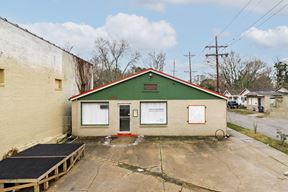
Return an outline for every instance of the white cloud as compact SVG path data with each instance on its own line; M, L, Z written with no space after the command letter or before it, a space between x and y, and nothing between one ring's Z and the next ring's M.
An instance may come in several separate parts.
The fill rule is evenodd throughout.
M107 17L106 21L104 26L98 27L95 28L89 25L70 22L62 23L45 23L47 22L40 23L26 24L20 25L38 35L41 36L48 40L61 46L65 45L65 43L69 42L69 44L74 46L74 52L81 54L87 54L88 51L90 54L94 47L94 42L96 38L101 37L119 40L125 39L133 48L143 50L164 50L172 47L177 44L176 36L176 32L172 26L164 20L158 21L151 21L146 18L141 16L120 13L115 15Z
M163 20L155 22L151 21L144 17L135 15L129 15L121 13L114 16L108 17L105 25L102 29L113 39L124 39L128 41L133 47L140 49L152 49L159 50L166 49L172 47L177 44L176 37L176 31L170 25L170 24Z
M280 48L288 46L288 26L279 26L273 29L261 30L255 27L250 28L249 30L242 34L246 37L256 42L257 44L262 45L268 47Z
M239 0L235 1L231 0L138 0L139 3L145 7L151 8L154 10L158 11L158 10L154 8L157 7L158 4L162 4L162 9L159 11L163 12L166 9L168 5L178 5L199 4L205 4L221 6L226 7L241 8L249 1L247 0ZM250 11L262 13L266 11L276 4L276 3L280 1L262 0L253 0L246 9ZM279 8L288 2L283 1L279 6ZM288 10L283 10L282 14L283 13L288 13Z

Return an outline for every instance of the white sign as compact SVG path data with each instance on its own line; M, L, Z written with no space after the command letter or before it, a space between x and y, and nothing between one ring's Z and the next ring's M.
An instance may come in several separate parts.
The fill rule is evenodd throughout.
M166 107L167 109L166 103L162 102L160 103L141 103L141 114L140 112L141 118L141 124L166 124L167 120L166 119Z

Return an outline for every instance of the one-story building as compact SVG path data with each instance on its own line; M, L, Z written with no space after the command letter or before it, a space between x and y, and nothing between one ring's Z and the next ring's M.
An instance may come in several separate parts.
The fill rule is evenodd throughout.
M78 136L100 136L113 135L121 133L128 133L142 135L185 136L213 136L218 129L224 134L226 134L226 97L220 94L190 83L153 69L148 69L127 77L123 79L71 97L72 105L72 134Z
M288 91L286 88L282 87L275 90L273 89L262 91L252 91L247 94L246 93L247 99L247 109L260 112L264 112L270 115L271 116L288 118Z
M272 90L266 91L253 91L247 94L247 109L260 112L271 112L272 109L275 108L279 107L279 100L282 100L283 96L283 94L279 92L275 91L271 89Z

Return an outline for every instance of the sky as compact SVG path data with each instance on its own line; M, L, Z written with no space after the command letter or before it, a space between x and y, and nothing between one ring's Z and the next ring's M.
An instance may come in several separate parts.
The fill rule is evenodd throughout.
M218 35L219 45L230 45L219 51L223 53L234 51L238 53L243 60L258 58L262 60L272 67L277 58L282 59L288 58L288 0L239 0L235 1L229 0L107 0L103 1L81 0L51 0L47 1L31 0L7 0L1 2L0 11L0 16L13 22L60 46L73 45L72 52L86 59L90 58L93 53L95 39L101 37L112 40L125 40L131 45L132 49L140 52L144 55L152 51L166 53L166 61L165 72L172 74L173 60L176 60L176 76L188 80L189 74L184 71L189 71L188 58L183 56L189 52L195 55L192 59L193 76L201 74L215 73L215 59L210 58L208 64L205 54L211 53L215 50L204 49L205 46L214 44L214 36Z

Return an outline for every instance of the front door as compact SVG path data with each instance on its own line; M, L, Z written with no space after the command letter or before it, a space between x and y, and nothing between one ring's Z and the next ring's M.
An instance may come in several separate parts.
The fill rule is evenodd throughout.
M130 105L120 105L119 110L119 122L120 132L130 132Z

